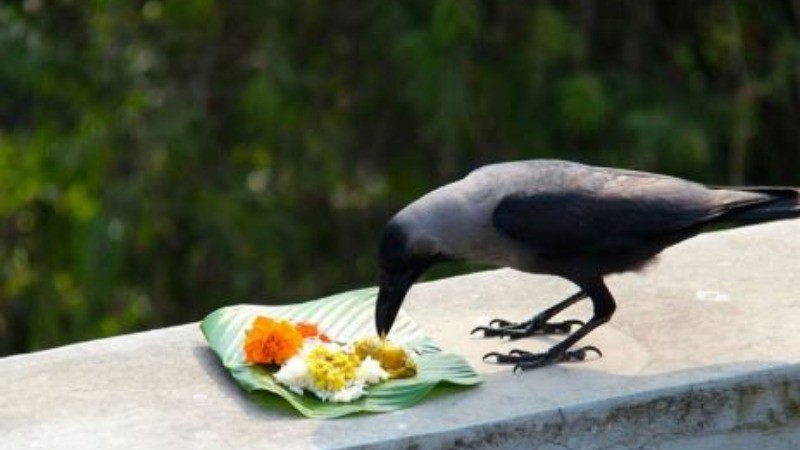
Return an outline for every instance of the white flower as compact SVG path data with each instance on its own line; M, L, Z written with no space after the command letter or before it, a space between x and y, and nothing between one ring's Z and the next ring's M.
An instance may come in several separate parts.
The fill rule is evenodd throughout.
M371 384L377 383L385 380L389 378L389 374L383 369L378 361L369 356L367 356L361 363L361 364L357 370L356 375L357 379L363 381L364 383Z
M354 384L343 389L338 391L334 391L330 396L330 400L336 402L350 402L359 398L366 394L363 383L354 383Z
M306 352L301 352L289 359L274 375L276 381L287 386L291 391L302 394L304 389L310 388L310 378L306 361Z

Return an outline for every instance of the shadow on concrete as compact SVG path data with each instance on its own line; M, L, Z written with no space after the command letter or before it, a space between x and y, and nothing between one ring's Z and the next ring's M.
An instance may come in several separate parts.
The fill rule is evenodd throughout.
M236 381L223 365L210 347L199 345L193 348L193 354L202 368L222 395L235 401L250 418L274 421L289 421L305 418L285 401L276 395L265 392L248 393L238 385Z

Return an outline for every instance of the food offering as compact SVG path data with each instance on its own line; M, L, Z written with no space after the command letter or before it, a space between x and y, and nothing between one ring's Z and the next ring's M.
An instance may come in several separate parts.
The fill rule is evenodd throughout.
M246 334L243 349L247 363L266 365L272 370L275 381L299 395L311 393L323 401L350 402L366 395L368 386L389 380L414 377L418 371L414 353L401 346L392 344L376 336L362 338L350 343L333 341L314 324L305 322L294 323L265 316L257 316Z
M382 413L410 407L418 403L441 384L467 387L479 384L481 379L464 358L456 354L446 353L401 308L389 339L378 337L374 326L377 289L371 288L347 292L316 300L276 306L243 304L226 306L212 312L201 323L201 331L224 368L257 405L281 415L275 400L276 396L287 402L300 413L308 418L329 419L360 413Z

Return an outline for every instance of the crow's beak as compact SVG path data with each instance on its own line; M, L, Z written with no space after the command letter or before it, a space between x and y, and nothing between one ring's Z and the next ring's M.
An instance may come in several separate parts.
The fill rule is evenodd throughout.
M383 337L387 336L395 320L406 294L418 276L419 275L411 271L391 272L382 270L380 276L380 286L376 305L375 318L376 328L379 336Z

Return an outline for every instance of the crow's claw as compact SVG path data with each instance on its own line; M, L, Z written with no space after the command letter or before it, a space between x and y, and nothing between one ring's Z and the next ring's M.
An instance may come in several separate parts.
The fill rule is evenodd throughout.
M512 359L515 359L516 357L510 355L504 354L497 352L489 352L482 357L485 362L492 362L488 360L493 357L496 358L493 362L496 364L504 364L513 363Z
M519 349L513 349L506 354L495 352L491 352L484 355L484 361L494 358L494 363L499 364L514 364L514 372L534 369L558 363L584 361L590 352L594 352L601 358L603 353L596 347L592 346L586 346L575 350L558 352L551 351L543 353L533 353Z
M597 353L598 358L603 356L602 352L596 347L594 346L586 346L574 351L576 353L581 357L577 360L581 360L585 359L588 354L589 351ZM570 353L572 352L567 352Z
M489 337L504 336L508 334L508 330L503 329L499 328L495 328L490 326L479 326L474 328L474 329L470 331L470 335L473 335L480 331L484 332L483 333L483 337Z
M502 356L502 354L498 352L488 352L490 353L486 353L482 358L484 362L489 362L488 360L493 357L497 357L499 359L500 356Z
M573 325L583 326L584 322L577 320L570 320L552 323L535 318L526 322L516 323L500 319L494 319L486 326L479 326L473 329L469 334L473 335L479 332L483 332L483 337L508 337L512 340L535 335L555 334L560 335L567 334L570 332Z
M585 360L589 352L595 352L601 358L603 353L596 347L592 346L586 346L575 350L553 353L549 352L541 354L535 354L527 360L518 361L515 365L514 372L521 370L528 370L543 367L549 365L565 362L575 362Z
M496 325L497 327L502 328L510 326L517 326L520 324L497 318L491 320L487 326L492 327Z

